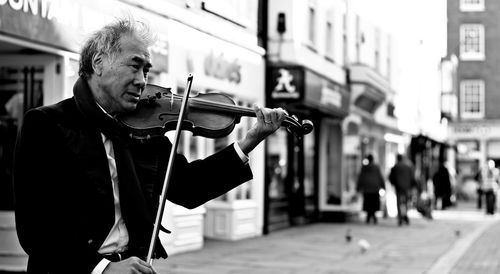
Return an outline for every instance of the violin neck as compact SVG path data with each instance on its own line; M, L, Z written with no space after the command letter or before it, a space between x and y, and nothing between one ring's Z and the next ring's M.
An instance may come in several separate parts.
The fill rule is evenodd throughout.
M224 113L233 114L237 116L241 116L256 117L255 111L251 108L241 106L222 103L217 103L209 102L211 103L206 103L202 100L192 100L190 106L191 107L196 108L200 108L206 110L211 110L211 111Z

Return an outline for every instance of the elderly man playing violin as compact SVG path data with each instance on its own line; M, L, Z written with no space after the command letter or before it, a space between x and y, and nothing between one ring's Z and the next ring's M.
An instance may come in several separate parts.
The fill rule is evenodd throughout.
M165 176L168 159L172 144L166 137L161 136L143 140L135 140L127 136L115 118L119 114L133 112L147 83L148 73L153 64L149 48L155 40L146 25L130 19L122 19L104 27L92 35L84 45L81 55L79 73L80 77L73 86L74 96L56 104L32 109L26 113L16 149L14 183L16 203L15 208L18 237L23 248L29 256L27 273L155 273L151 265L144 260L152 234L155 213ZM243 139L204 159L188 162L183 155L177 154L166 197L172 202L187 208L194 208L253 178L248 163L248 153L269 135L279 128L286 114L282 109L268 109L255 106L256 122ZM167 254L160 244L156 244L153 258L166 258Z

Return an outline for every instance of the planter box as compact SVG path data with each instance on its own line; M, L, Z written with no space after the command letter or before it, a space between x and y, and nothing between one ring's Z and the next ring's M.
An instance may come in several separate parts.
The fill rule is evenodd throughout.
M180 206L175 205L167 201L166 207L164 213L162 223L164 227L172 232L171 234L167 234L160 231L160 239L168 254L171 255L201 249L203 246L203 216L205 213L205 208L201 206L195 209L189 210Z
M214 239L227 240L237 240L259 236L261 233L258 228L257 221L257 213L258 207L254 200L238 200L230 203L219 201L212 201L206 205L206 214L204 231L205 237Z
M20 245L18 239L16 231L14 213L13 211L0 211L0 272L4 271L21 272L26 271L28 257Z

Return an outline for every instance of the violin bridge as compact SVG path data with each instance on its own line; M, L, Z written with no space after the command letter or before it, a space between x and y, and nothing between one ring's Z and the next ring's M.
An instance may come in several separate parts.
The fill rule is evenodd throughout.
M170 111L172 111L174 102L174 95L175 94L171 93L170 106Z

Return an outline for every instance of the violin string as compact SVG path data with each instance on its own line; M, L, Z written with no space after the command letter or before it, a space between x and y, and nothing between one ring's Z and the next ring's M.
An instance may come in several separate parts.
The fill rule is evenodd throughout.
M190 97L189 102L193 102L195 103L194 107L203 107L207 109L217 110L220 109L220 110L234 112L248 116L255 116L255 113L253 109L249 108L225 103L215 102L207 100L195 98L191 98ZM174 96L174 100L177 99L181 100L183 96L175 95Z

